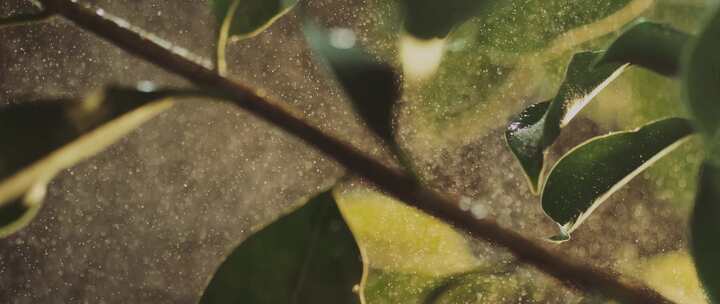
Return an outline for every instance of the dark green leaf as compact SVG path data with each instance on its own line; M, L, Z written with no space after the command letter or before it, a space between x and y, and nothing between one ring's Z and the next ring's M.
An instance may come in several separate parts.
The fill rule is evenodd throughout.
M685 58L683 86L687 107L694 120L695 126L705 135L709 147L717 147L717 140L720 128L720 27L720 11L717 11L707 23L694 44L689 49ZM714 152L713 158L718 159L720 155Z
M550 102L546 101L528 107L513 120L508 127L505 135L508 145L526 173L526 175L535 192L540 182L539 179L543 169L544 159L544 151L538 144L537 138L542 137L543 123L539 123L547 111Z
M297 2L297 0L210 0L211 8L213 12L218 20L219 24L223 25L227 16L230 23L227 28L229 36L243 38L251 37L256 35L269 26L276 20L288 12Z
M651 123L633 131L619 132L594 138L573 149L560 159L550 172L542 194L542 205L544 210L561 228L559 241L566 240L573 231L605 200L634 177L680 144L680 140L694 132L689 121L679 118L669 118Z
M720 303L720 167L709 162L701 168L700 181L694 209L691 221L691 248L699 278L702 282L708 295L713 303Z
M303 206L259 231L240 244L222 264L214 275L203 295L200 303L251 303L255 304L268 303L323 303L334 304L359 303L359 297L353 290L354 286L360 283L363 269L360 252L350 231L344 221L330 192L325 192L312 199Z
M452 29L475 15L482 9L498 1L495 0L448 0L444 1L428 0L403 0L402 3L405 10L405 30L412 35L418 38L423 39L444 38L450 33Z
M603 53L591 52L583 52L574 55L567 68L565 80L561 85L557 94L551 101L534 105L528 108L510 122L506 130L506 139L512 151L521 164L531 184L532 189L535 194L540 185L544 164L545 151L559 136L562 128L604 88L622 73L626 65L614 64L608 64L592 69L592 64Z
M608 48L604 56L601 57L597 64L598 65L610 63L620 64L629 63L643 67L667 76L676 76L679 72L682 53L691 38L689 34L676 30L668 25L642 20L634 23L625 30Z
M401 92L399 76L393 67L388 64L379 61L359 47L341 42L343 35L350 35L347 29L333 29L329 33L308 22L305 27L306 36L309 43L319 57L327 63L350 98L354 107L370 128L379 136L390 143L394 143L393 126L393 108Z
M101 151L123 136L171 106L169 101L155 101L165 96L163 92L142 92L128 89L112 88L101 94L96 94L82 101L65 100L39 101L7 106L0 109L0 137L3 141L3 147L0 151L0 237L4 237L23 227L33 216L41 206L44 197L46 184L60 171L73 165Z

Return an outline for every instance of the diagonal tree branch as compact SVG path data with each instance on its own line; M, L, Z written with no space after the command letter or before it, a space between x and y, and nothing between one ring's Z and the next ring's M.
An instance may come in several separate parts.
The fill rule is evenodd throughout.
M531 265L563 282L566 286L590 293L599 293L624 303L673 303L658 293L639 283L629 283L621 280L617 276L596 268L576 262L549 250L513 231L503 228L491 219L477 219L469 212L461 211L456 201L445 195L424 187L410 175L385 165L345 142L327 134L294 115L278 103L264 97L253 88L219 75L207 61L169 43L101 10L78 4L76 0L40 0L46 8L136 56L148 61L170 72L183 77L200 87L223 93L237 106L271 123L289 133L300 138L340 164L348 170L365 178L400 200L449 223L469 233L474 237L506 248L520 261Z

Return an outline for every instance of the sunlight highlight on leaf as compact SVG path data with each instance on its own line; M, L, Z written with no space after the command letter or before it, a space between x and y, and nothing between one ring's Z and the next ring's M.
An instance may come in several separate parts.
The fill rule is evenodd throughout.
M626 69L627 64L607 64L593 69L592 64L603 53L593 52L582 52L574 55L568 66L565 79L554 98L550 101L530 106L518 116L509 122L505 134L507 142L511 150L520 163L531 185L532 192L536 193L541 185L544 168L544 161L546 149L551 146L559 136L562 128L566 126L589 102Z
M357 188L340 192L336 191L335 196L340 208L359 244L364 250L371 267L384 270L405 273L425 274L435 276L440 276L469 271L480 266L480 262L471 252L467 238L443 222L380 193L362 188ZM424 237L418 239L418 234Z

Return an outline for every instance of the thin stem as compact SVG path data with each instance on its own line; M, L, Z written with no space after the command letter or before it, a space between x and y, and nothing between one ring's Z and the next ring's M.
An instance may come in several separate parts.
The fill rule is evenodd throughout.
M37 13L33 13L19 14L4 18L0 18L0 28L16 26L25 25L33 23L40 22L44 21L54 16L54 14L48 10L44 10Z
M226 51L229 40L230 32L230 28L234 19L235 15L240 3L240 0L234 0L231 4L227 14L224 19L219 29L218 40L217 45L215 65L217 69L219 75L226 76L227 70Z
M343 141L327 134L294 115L278 103L264 97L251 87L219 75L196 57L188 57L187 52L177 52L175 47L157 43L144 32L131 27L125 21L79 4L72 0L42 0L46 6L81 27L105 39L119 47L162 68L185 78L200 87L222 92L230 98L235 105L271 123L289 133L305 141L352 172L361 176L372 182L380 188L404 202L470 233L472 236L506 248L520 261L532 265L563 282L567 286L591 293L600 293L624 303L672 303L658 293L638 283L627 283L602 270L573 261L567 257L554 253L489 219L478 219L459 208L456 201L441 193L425 188L410 175L385 165Z

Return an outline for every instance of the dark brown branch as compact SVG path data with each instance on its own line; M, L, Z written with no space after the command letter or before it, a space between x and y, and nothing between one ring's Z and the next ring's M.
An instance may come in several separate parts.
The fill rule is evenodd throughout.
M451 224L469 233L475 237L506 248L520 261L530 264L561 281L567 286L591 293L599 293L624 303L672 303L658 293L638 283L621 282L618 277L601 270L572 261L566 257L556 254L510 230L503 228L491 219L476 219L468 212L462 211L454 200L438 192L425 188L409 175L385 165L346 143L327 134L290 113L281 106L256 93L255 89L217 74L208 63L160 40L139 29L132 27L122 20L108 15L99 9L93 9L79 4L74 0L41 0L47 8L132 54L148 61L170 72L180 75L198 86L227 94L237 106L273 124L287 132L302 139L352 172L365 178L402 201Z

